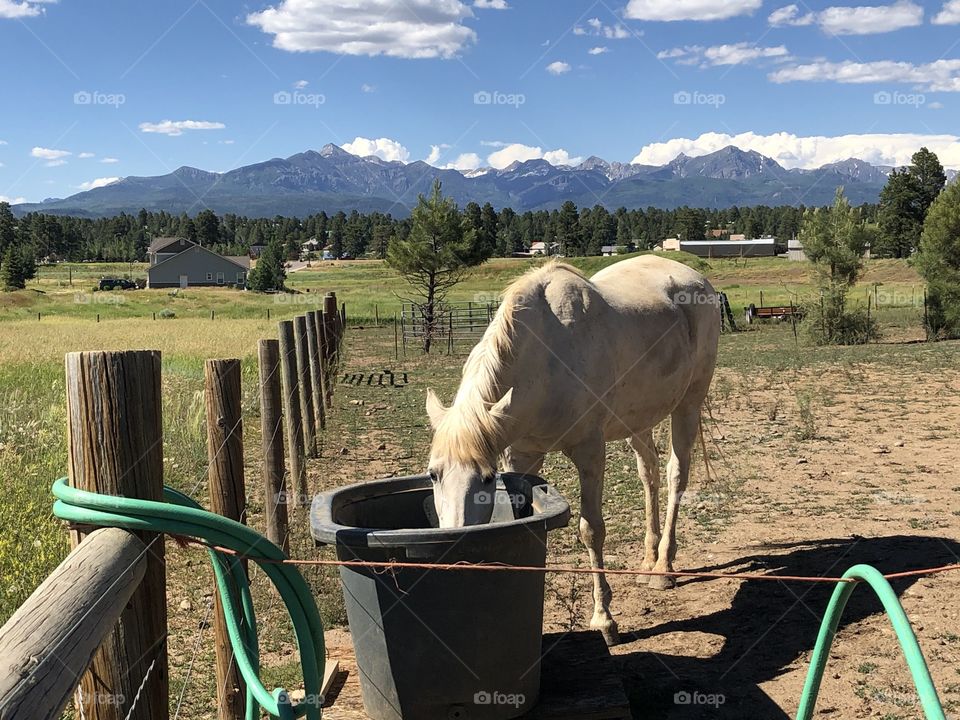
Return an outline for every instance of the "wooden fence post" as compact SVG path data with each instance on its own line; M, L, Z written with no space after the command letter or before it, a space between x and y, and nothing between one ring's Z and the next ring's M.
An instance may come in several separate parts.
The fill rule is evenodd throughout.
M321 431L326 428L325 395L322 366L320 355L316 311L308 311L305 316L306 336L308 347L308 357L311 381L312 398L317 426Z
M339 368L337 360L337 321L336 302L334 297L329 293L324 297L322 318L324 326L325 356L329 373L332 377L337 375ZM327 386L327 406L332 408L332 398L334 390L333 382Z
M259 341L258 349L263 467L263 479L265 491L266 537L289 554L287 498L288 494L285 480L283 427L282 415L279 341L265 339Z
M208 450L208 480L212 511L236 521L245 522L246 504L243 465L241 371L240 361L236 359L214 359L205 362L205 392ZM215 593L215 605L213 625L216 662L218 718L222 720L242 720L244 716L245 685L234 660L219 593Z
M74 352L66 355L68 473L71 486L92 492L159 501L163 492L163 461L161 387L161 360L159 351L126 351L118 352ZM169 716L169 683L167 649L166 579L163 536L152 533L136 533L147 549L146 577L133 594L116 627L99 648L80 683L83 716L89 720L125 720L143 681L143 689L129 720L166 720ZM87 533L71 532L74 548Z
M310 373L308 340L306 330L306 320L304 316L297 316L294 320L294 334L302 423L305 450L308 456L317 458L317 446L315 422L315 411L313 407L313 393Z
M299 376L297 371L296 352L293 320L278 322L280 360L286 437L290 464L289 481L287 485L288 493L295 491L300 495L306 496L307 492L304 437L300 401Z

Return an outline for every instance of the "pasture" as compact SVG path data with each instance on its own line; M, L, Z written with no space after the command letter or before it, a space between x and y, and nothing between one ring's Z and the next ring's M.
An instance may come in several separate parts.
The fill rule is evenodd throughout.
M960 555L960 356L958 343L913 343L921 337L922 285L911 268L901 261L871 261L852 299L865 303L870 294L885 335L880 343L860 347L814 348L795 338L791 324L769 324L721 337L719 364L707 406L705 430L715 478L707 483L702 462L696 460L679 519L677 569L836 575L857 562L872 562L885 572L955 563ZM100 274L142 274L142 266L43 268L27 290L0 296L0 568L0 620L4 620L67 551L66 532L51 518L49 486L65 469L63 353L71 350L151 347L164 352L165 482L202 500L206 498L202 362L209 357L240 357L243 363L247 479L251 526L262 530L255 340L275 336L276 321L298 314L332 288L348 308L344 373L408 372L406 387L338 384L320 459L308 463L312 491L373 477L423 471L430 439L423 403L428 386L449 402L457 386L464 354L394 357L394 328L385 322L399 305L402 282L378 261L321 265L289 276L297 296L260 296L225 289L89 293ZM616 617L625 641L612 649L637 717L787 717L793 714L831 585L686 580L669 592L656 592L628 577L611 577ZM818 709L834 717L918 718L922 716L893 634L876 600L855 593L827 669ZM171 694L182 697L181 718L215 718L210 574L205 554L168 544ZM960 573L896 583L948 713L960 712ZM729 296L739 325L745 304L804 302L814 298L807 264L778 260L702 261L687 258ZM643 499L631 449L621 442L608 444L605 501L608 566L637 569L642 555ZM295 686L296 658L278 599L260 585L258 597L265 679ZM586 628L591 605L589 577L548 575L546 631ZM349 642L336 574L311 567L304 573L317 592L333 659ZM499 259L475 271L450 299L488 301L530 264ZM586 565L586 553L572 524L551 536L551 564ZM542 473L577 506L578 478L566 458L550 455ZM352 671L326 718L360 718L359 688ZM292 514L292 555L316 558L303 510ZM676 693L724 696L718 708L675 704ZM572 260L589 274L617 258ZM668 432L660 427L656 435L662 459ZM176 317L151 320L166 308Z

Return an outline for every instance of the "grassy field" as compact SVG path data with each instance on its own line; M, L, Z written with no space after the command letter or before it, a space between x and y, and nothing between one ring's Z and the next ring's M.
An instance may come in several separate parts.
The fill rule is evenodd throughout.
M392 328L371 326L374 316L391 319L405 287L396 274L376 260L324 264L290 275L292 294L269 296L227 289L149 290L104 293L91 291L100 275L143 275L143 266L45 266L25 290L0 296L0 519L0 547L0 621L5 620L67 551L66 533L50 514L49 484L66 470L63 353L75 350L155 348L163 352L166 482L204 501L206 495L202 384L204 359L235 356L243 359L245 424L251 524L258 528L262 509L259 488L259 427L255 356L257 339L276 336L276 321L318 306L325 290L335 290L348 309L348 366L360 370L395 366ZM879 367L891 377L906 367L934 374L956 373L957 343L905 344L891 341L921 338L922 286L917 274L903 261L869 261L864 279L852 294L854 301L875 304L886 341L863 347L816 348L795 337L789 324L768 324L721 338L720 367L711 400L721 406L744 394L755 381L766 392L793 377L784 402L797 408L793 433L816 436L829 402L829 390L798 379L844 368ZM429 385L449 400L457 384L462 356L403 357L398 364L411 372L411 387L387 397L375 388L339 390L321 461L311 462L310 476L313 489L331 487L367 477L422 470L429 437L422 411L423 391ZM195 640L203 676L212 676L212 646L201 624L211 593L202 555L171 551L171 686L175 693L188 684L181 718L210 718L211 681L186 676ZM799 303L816 298L807 264L770 259L704 262L687 258L729 296L739 323L746 304ZM744 466L685 508L684 542L712 542L727 524L740 487L757 474ZM608 463L609 506L631 508L610 522L611 543L629 542L640 520L635 496L637 480L629 450L616 446ZM260 584L266 643L264 656L268 680L296 685L296 664L275 598ZM451 300L494 301L510 280L530 267L529 260L495 260L479 268L451 296ZM310 572L327 623L344 622L339 592L330 572ZM296 516L293 554L314 555L304 516ZM553 585L549 589L556 602L580 609L582 588ZM570 259L589 274L619 258ZM573 553L577 541L571 531L556 544L558 553ZM570 474L561 461L552 461L548 470ZM576 498L575 482L567 481L561 489ZM152 321L163 310L173 311L174 318Z

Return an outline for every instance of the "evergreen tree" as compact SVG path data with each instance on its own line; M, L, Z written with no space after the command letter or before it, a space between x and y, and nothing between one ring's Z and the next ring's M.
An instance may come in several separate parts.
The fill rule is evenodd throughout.
M564 202L557 214L555 233L556 240L560 245L560 253L568 256L583 255L583 246L580 229L580 220L577 206L570 200ZM544 238L548 248L553 238Z
M917 268L928 284L928 305L926 313L929 336L937 338L948 337L960 337L960 184L953 182L940 194L930 207L923 227L919 251L915 260Z
M420 195L411 216L412 226L409 235L404 239L396 238L391 242L387 255L387 263L408 281L424 319L423 350L429 352L433 339L440 330L437 326L438 307L450 289L460 282L468 270L486 260L476 253L476 230L465 221L453 201L443 196L441 182L436 179L430 196Z
M928 210L934 201L943 189L946 182L946 176L943 168L936 154L930 151L925 147L923 147L912 156L909 171L916 179L919 186L921 214L921 221L925 218Z
M25 265L22 254L17 248L11 245L7 247L4 253L2 263L0 263L0 283L5 291L9 291L23 289L28 278L29 270Z
M4 254L7 248L14 244L16 222L8 202L0 202L0 257Z
M247 281L247 287L251 290L258 292L283 291L286 276L284 250L283 245L278 238L273 238L264 249L254 268L250 271Z
M914 174L905 169L899 170L895 169L890 175L888 180L880 195L879 224L879 234L877 246L871 249L873 255L880 257L904 258L910 256L917 245L923 223L922 191L920 182Z

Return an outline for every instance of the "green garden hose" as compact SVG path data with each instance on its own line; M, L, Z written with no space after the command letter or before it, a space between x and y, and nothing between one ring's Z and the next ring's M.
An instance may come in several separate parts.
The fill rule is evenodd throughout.
M323 626L309 587L295 567L277 562L287 558L282 550L258 533L243 524L205 510L189 497L168 487L163 490L166 503L97 494L70 487L64 477L53 483L54 514L61 519L80 524L170 534L199 539L209 544L234 550L257 563L274 584L286 606L295 631L303 673L305 699L295 706L284 688L267 691L259 677L260 667L255 614L246 574L238 558L216 550L208 549L237 666L246 684L246 720L257 720L260 706L269 714L282 720L305 717L309 720L319 720L321 716L321 688L325 659Z
M945 720L945 714L930 676L929 671L909 621L892 587L876 568L863 564L851 567L842 577L865 581L876 593L891 621L913 679L925 716L929 720ZM814 712L823 674L842 613L851 594L862 583L840 582L836 587L830 600L817 639L797 715L797 720L810 720Z

